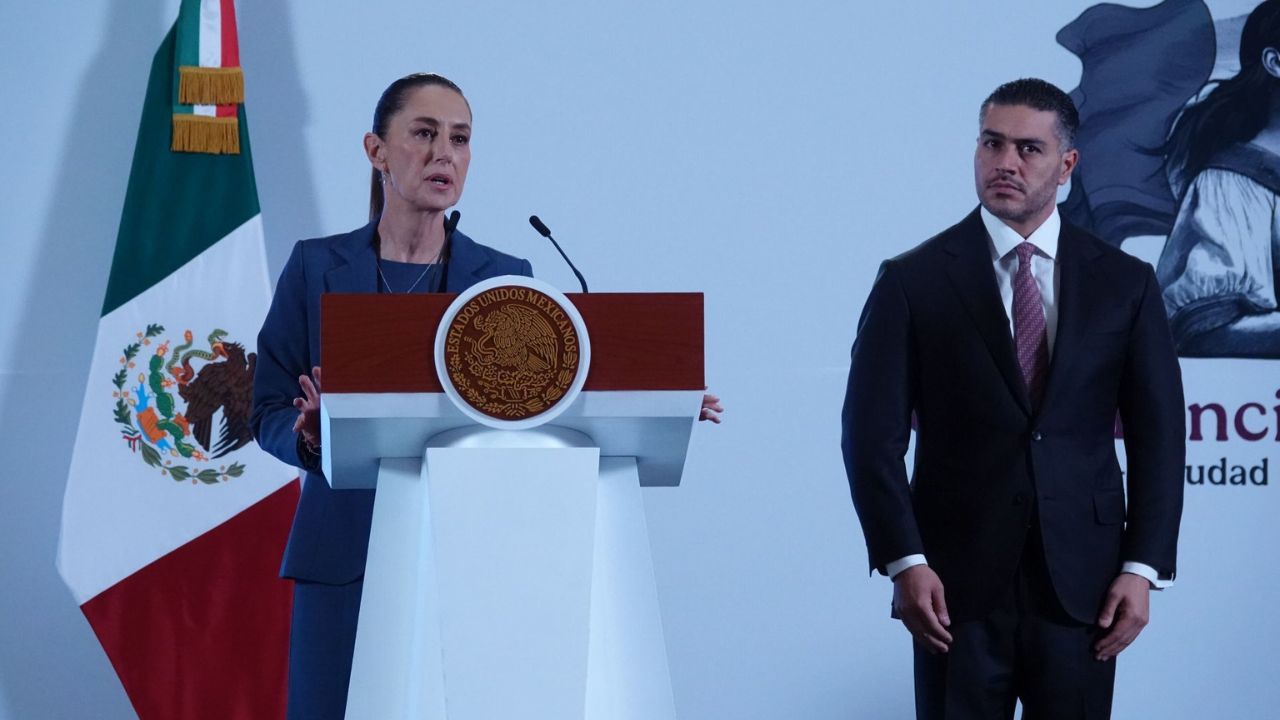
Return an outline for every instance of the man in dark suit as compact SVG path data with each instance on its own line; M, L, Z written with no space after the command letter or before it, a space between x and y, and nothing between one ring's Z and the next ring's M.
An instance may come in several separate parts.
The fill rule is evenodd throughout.
M1154 274L1150 266L1059 220L1055 198L1079 160L1073 142L1079 116L1069 96L1042 80L1020 80L1001 86L982 104L974 167L980 207L956 225L882 266L859 321L843 415L842 451L873 568L893 578L893 609L915 639L916 706L918 718L1011 718L1020 698L1028 718L1107 718L1110 712L1116 655L1132 642L1147 622L1149 590L1172 583L1181 510L1185 431L1180 373ZM1117 411L1123 423L1128 470L1127 495L1113 444ZM917 430L913 476L908 486L904 463L913 421Z

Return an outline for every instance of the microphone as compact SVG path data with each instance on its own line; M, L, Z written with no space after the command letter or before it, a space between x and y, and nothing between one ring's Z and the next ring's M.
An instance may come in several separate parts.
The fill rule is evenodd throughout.
M437 264L441 269L435 278L434 289L430 292L444 292L448 284L448 269L451 256L451 240L460 219L460 211L454 210L446 219L444 225L445 238L440 254L437 259Z
M536 231L551 242L576 276L581 285L583 293L589 293L587 284L583 276L569 259L552 235L550 229L535 215L529 216L529 222Z

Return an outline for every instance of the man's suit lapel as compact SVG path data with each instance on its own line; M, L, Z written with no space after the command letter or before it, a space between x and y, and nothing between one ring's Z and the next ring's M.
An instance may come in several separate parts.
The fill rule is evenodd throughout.
M945 247L954 257L948 268L948 276L970 317L974 322L1007 386L1025 413L1031 415L1031 406L1015 353L1009 329L1009 320L1003 306L995 276L987 234L978 211L976 210L957 225L957 231Z
M1058 251L1056 260L1059 272L1058 319L1052 356L1040 413L1046 408L1051 407L1054 400L1062 391L1071 363L1076 356L1081 339L1088 329L1090 320L1089 303L1094 280L1091 263L1099 253L1078 230L1064 223L1060 234Z
M325 291L340 293L374 293L378 291L376 255L373 244L376 220L362 228L350 233L333 247L337 257L332 268L325 272Z

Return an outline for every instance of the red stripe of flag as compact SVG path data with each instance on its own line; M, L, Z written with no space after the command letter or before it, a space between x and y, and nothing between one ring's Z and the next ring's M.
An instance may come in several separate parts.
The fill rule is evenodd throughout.
M235 13L234 0L220 0L221 22L221 49L222 67L240 67L237 27ZM217 117L236 117L239 109L234 105L217 106L216 113Z
M89 600L81 608L99 639L141 720L274 720L285 716L292 582L278 577L279 567L299 494L299 483L294 480L208 532L160 558Z
M223 67L240 67L240 61L238 47L237 27L233 0L220 0L221 6L221 55Z

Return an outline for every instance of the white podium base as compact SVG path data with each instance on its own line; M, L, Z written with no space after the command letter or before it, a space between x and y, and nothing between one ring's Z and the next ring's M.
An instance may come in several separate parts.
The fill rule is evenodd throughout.
M676 715L636 458L619 458L601 458L597 498L592 591L591 595L589 655L586 720L674 720Z
M666 720L675 714L635 458L601 458L583 434L552 428L525 432L467 431L434 438L424 460L384 459L381 463L346 718L357 720L490 720L497 718L564 720Z

